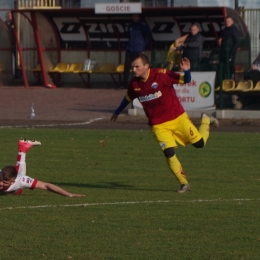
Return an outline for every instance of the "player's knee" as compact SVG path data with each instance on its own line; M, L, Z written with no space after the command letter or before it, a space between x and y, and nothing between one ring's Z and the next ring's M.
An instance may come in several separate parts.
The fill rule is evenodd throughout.
M203 148L204 146L204 141L202 137L200 140L193 144L194 147L199 148Z
M166 158L170 158L174 156L175 154L174 148L172 147L168 148L167 148L163 151L166 157Z

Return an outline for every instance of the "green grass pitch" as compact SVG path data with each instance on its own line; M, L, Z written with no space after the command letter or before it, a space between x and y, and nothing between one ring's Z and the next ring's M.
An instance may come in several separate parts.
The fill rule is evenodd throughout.
M259 162L260 138L259 133L212 133L204 149L197 149L191 146L179 147L176 152L191 185L191 191L184 194L176 194L179 184L168 168L163 154L149 131L108 130L28 129L1 129L0 157L1 161L0 168L6 165L14 165L17 153L17 141L21 136L42 141L42 146L32 148L27 155L27 175L43 181L54 183L71 192L87 194L85 198L67 198L50 192L25 190L21 196L1 196L0 201L1 237L0 259L16 260L55 259L117 259L208 260L259 259L260 251L260 166Z

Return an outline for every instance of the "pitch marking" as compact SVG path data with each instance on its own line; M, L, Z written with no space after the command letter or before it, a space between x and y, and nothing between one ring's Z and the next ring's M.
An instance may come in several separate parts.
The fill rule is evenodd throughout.
M172 200L174 201L168 200L147 201L118 202L96 203L72 204L56 205L44 205L32 206L28 206L10 207L0 208L0 210L6 210L27 209L48 208L63 207L87 207L94 206L115 205L123 205L138 204L142 204L163 203L172 203L176 202L189 203L194 203L213 202L217 202L224 201L222 202L247 201L259 201L260 199L260 198L256 199L229 199L223 199L219 198L217 199L205 200L201 199L197 200L186 200L188 201L180 200Z
M96 121L98 121L103 119L105 118L94 118L96 119L92 119L89 121L78 123L73 123L59 124L55 124L39 125L26 125L10 126L0 126L0 128L19 128L36 127L40 127L38 128L43 127L64 126L71 126L86 125L90 124Z
M143 201L125 202L120 202L102 203L93 203L75 204L56 205L46 205L32 206L28 206L12 207L0 208L0 210L13 209L22 209L41 208L45 208L64 207L81 207L94 206L113 205L121 205L136 204L140 204L159 203L168 203L171 201L167 200L159 200L157 201Z

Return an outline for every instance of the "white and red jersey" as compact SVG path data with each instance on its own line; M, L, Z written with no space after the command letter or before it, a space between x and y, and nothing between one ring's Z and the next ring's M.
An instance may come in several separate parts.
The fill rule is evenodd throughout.
M18 174L16 178L12 184L6 189L3 189L2 192L7 192L5 193L13 192L17 191L17 190L25 188L34 189L37 183L37 180L30 177L22 174Z

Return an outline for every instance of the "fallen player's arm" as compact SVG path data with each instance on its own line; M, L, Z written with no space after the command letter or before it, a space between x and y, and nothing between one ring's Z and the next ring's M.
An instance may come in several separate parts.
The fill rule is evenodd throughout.
M65 190L61 188L56 185L53 184L40 181L37 181L37 185L36 183L35 189L47 190L64 196L71 197L83 197L86 195L78 194L74 194L70 193Z

